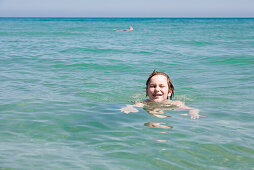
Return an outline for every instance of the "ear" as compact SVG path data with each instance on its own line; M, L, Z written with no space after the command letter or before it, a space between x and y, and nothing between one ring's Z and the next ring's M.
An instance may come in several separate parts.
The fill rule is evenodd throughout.
M168 92L168 97L170 97L172 93L172 92L171 88Z
M170 94L172 94L172 90L170 88L168 91L168 94L172 95Z

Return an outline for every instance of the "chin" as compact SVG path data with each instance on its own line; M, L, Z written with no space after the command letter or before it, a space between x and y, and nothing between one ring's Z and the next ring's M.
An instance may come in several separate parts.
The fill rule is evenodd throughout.
M152 101L156 102L160 102L165 101L165 99L159 98L157 99L153 99Z

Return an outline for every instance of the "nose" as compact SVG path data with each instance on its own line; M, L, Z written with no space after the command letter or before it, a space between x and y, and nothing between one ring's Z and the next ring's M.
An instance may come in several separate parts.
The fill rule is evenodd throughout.
M155 90L156 92L160 91L160 87L158 86L156 86Z

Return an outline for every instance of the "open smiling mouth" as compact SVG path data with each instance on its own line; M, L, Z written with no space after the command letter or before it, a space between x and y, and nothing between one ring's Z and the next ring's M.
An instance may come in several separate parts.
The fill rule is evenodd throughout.
M157 97L159 97L163 95L161 94L155 94L152 96Z

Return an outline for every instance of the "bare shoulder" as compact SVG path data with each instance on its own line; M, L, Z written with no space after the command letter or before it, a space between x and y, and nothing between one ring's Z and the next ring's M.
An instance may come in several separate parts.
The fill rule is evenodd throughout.
M181 107L185 106L184 102L178 101L167 100L166 103L174 106Z

